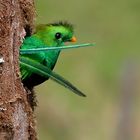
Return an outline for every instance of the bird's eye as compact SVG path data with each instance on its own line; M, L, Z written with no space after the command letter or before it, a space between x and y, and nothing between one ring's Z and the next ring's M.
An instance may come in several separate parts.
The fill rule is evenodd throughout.
M59 32L55 34L55 37L56 39L60 39L62 37L61 32L60 34Z

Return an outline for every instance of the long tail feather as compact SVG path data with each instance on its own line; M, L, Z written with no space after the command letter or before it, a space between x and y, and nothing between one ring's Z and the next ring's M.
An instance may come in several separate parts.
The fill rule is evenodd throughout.
M94 44L87 43L85 44L71 45L64 46L52 47L42 46L41 48L29 49L22 49L21 47L20 52L20 54L31 54L40 52L44 51L55 50L63 50L77 48L84 47L95 46L95 42Z
M86 97L84 96L87 96L83 93L72 84L61 76L51 70L47 67L39 63L28 58L22 57L21 55L20 60L21 65L23 65L29 69L30 69L36 73L42 76L49 77L53 80L66 88L67 88L76 94L80 96Z

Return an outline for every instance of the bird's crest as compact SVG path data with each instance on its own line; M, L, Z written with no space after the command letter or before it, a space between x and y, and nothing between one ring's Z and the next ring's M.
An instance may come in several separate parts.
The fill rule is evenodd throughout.
M36 31L43 30L45 30L43 29L47 26L62 26L70 30L70 32L74 32L73 25L69 23L66 21L60 21L56 22L47 24L40 24L36 26Z
M73 31L73 25L69 23L66 21L59 21L57 22L53 22L55 23L46 24L49 26L65 26L63 27L68 28L72 33Z

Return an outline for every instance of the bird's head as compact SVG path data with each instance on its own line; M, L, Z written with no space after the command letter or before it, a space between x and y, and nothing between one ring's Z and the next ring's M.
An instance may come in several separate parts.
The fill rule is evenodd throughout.
M46 44L49 46L59 46L64 45L65 42L76 42L76 39L73 34L74 34L73 27L72 25L66 22L58 22L56 23L49 24L43 25L41 25L37 27L37 31L36 36L40 37L45 43Z

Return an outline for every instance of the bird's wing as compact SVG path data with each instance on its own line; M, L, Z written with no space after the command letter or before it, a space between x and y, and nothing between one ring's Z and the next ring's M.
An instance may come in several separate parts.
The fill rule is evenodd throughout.
M25 79L30 77L32 73L32 70L31 70L26 67L25 66L23 63L20 63L20 67L21 79L24 80L25 80ZM20 58L23 57L21 58L26 58L26 56L20 56ZM27 56L28 60L29 60L32 58L28 57ZM34 61L33 59L32 61Z
M35 48L39 48L40 46L44 45L41 40L37 39L39 38L33 37L32 36L30 37L25 38L25 39L21 47L21 49ZM45 59L45 53L43 52L38 52L40 53L32 54L20 54L20 57L28 58L30 60L34 61L38 61L39 63L43 63L43 62ZM32 72L33 74L32 70L30 70L21 63L20 65L20 69L22 80L23 80L31 76Z
M21 64L20 67L21 79L23 80L27 78L30 74L29 75L29 71L28 71L23 67L25 66Z

